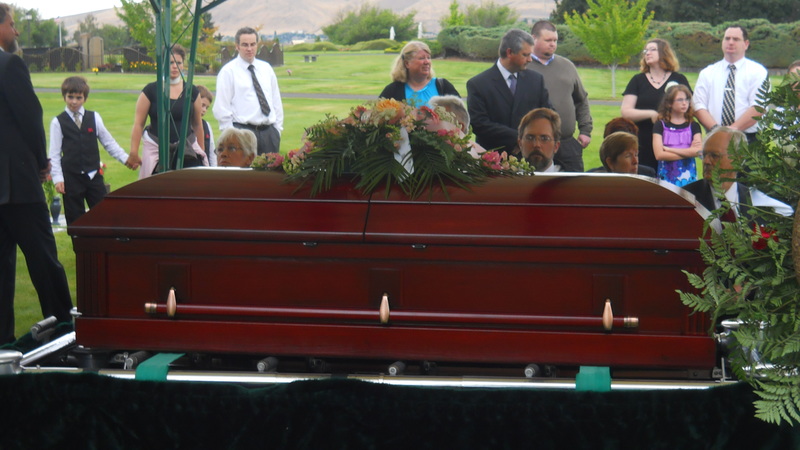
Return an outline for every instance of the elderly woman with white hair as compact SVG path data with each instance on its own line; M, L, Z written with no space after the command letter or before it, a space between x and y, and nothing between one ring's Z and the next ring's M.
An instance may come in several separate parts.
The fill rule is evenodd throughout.
M415 107L425 106L432 97L440 95L451 95L460 96L458 92L450 82L443 78L436 78L432 67L431 56L431 51L428 45L420 41L410 41L403 48L400 54L395 60L391 73L393 82L386 86L379 96L381 98L388 98L403 101Z
M246 129L240 129L231 127L224 130L221 134L215 149L217 157L217 165L220 167L235 167L248 168L253 161L256 155L257 142L255 134L251 131Z
M455 123L443 121L426 124L426 129L430 131L436 131L440 129L444 129L449 131L452 127L457 127L460 138L470 133L470 117L466 107L463 101L460 97L452 95L444 95L442 96L434 96L429 101L431 108L440 107L454 115ZM475 142L473 137L470 143L470 154L476 158L480 158L480 155L487 150Z

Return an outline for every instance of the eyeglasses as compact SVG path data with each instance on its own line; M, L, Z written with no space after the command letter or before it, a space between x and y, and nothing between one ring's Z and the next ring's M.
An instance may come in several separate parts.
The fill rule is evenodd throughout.
M540 135L538 136L530 134L526 134L523 138L526 142L532 143L536 143L537 141L543 144L549 143L549 142L553 141L553 137L546 135Z
M659 50L656 48L646 48L642 50L642 54L644 55L651 52L656 52Z
M242 151L242 149L243 148L235 146L230 145L226 146L221 146L215 149L216 154L220 154L226 151L233 153L233 152Z

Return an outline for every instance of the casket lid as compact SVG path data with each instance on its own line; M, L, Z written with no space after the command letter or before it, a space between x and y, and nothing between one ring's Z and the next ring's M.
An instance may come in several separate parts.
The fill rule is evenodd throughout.
M388 195L380 189L368 197L355 190L351 181L340 181L331 190L311 199L308 187L285 183L283 174L263 171L200 168L175 171L150 177L114 191L106 199L69 227L70 234L77 237L153 238L158 239L201 239L359 242L429 244L569 246L573 247L696 248L703 224L703 212L695 207L692 196L679 188L644 177L604 174L560 174L493 178L467 189L450 186L445 193L440 190L410 200L395 186Z

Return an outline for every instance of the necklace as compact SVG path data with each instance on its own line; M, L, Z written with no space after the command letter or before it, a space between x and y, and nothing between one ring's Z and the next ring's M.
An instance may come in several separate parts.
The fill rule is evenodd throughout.
M657 82L653 77L651 72L647 72L649 79L650 77L651 82L653 85L657 85L659 86L664 83L669 73L668 71L665 71L663 76L660 82Z

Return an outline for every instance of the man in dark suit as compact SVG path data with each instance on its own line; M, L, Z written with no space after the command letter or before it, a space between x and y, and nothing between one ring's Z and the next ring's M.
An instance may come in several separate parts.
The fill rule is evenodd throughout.
M499 59L495 65L467 81L468 98L467 103L471 122L477 143L489 150L505 151L511 154L520 153L517 144L517 129L522 118L530 111L537 108L552 108L542 75L526 68L531 59L534 41L531 35L523 30L511 29L503 36L499 49Z
M720 168L721 187L727 200L734 206L722 216L722 220L732 221L733 216L748 215L747 211L751 206L768 207L773 209L776 213L786 216L793 214L793 208L757 190L736 181L736 175L728 150L731 144L735 149L747 144L747 137L742 131L723 126L716 128L707 136L703 146L703 171L704 179L686 185L684 189L695 195L696 201L710 211L721 208L721 202L711 180L712 173L715 168Z
M736 197L736 203L751 205L749 191L742 183L736 183L731 159L728 153L728 147L732 140L734 145L737 149L743 143L744 135L736 130L725 127L719 127L707 136L703 146L703 179L686 185L684 189L695 195L696 201L710 211L720 208L721 202L717 197L711 181L712 171L717 167L721 172L722 183L721 187L731 201ZM736 184L735 189L730 189Z
M0 3L0 76L0 167L0 344L14 341L14 312L13 303L15 287L16 249L18 245L25 256L32 281L37 291L44 317L54 316L61 322L70 321L72 304L66 276L57 256L57 249L41 184L49 169L42 118L42 108L35 94L28 71L22 59L12 53L17 49L16 38L19 34L15 28L12 11L8 4Z

